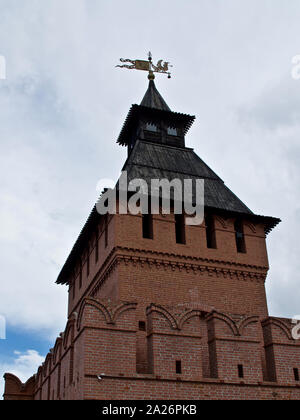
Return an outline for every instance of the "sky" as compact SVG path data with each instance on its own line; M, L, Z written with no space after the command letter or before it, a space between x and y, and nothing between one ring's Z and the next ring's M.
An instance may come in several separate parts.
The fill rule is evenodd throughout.
M282 222L267 238L270 268L266 284L270 315L291 317L300 313L299 263L300 207L300 80L292 78L292 58L300 53L300 0L166 0L162 1L112 0L0 0L0 55L6 59L6 80L0 79L0 314L6 321L6 339L0 340L0 396L3 391L2 374L7 371L15 373L24 381L34 373L66 322L67 288L54 283L98 195L96 185L101 178L117 179L126 156L126 150L115 143L131 104L140 103L147 88L147 73L116 68L120 58L147 59L148 50L152 51L154 63L161 59L173 64L171 80L164 75L156 76L156 86L172 110L195 115L196 120L186 139L187 146L194 148L196 152L255 213L282 218Z

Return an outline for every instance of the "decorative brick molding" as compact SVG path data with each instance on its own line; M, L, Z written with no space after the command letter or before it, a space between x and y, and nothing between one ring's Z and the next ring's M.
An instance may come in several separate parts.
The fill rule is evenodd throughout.
M165 271L169 270L190 273L190 272L201 276L206 275L210 276L214 275L218 277L221 276L230 278L235 277L242 281L255 281L259 283L264 283L266 278L266 273L248 271L229 268L215 267L209 265L188 263L177 261L156 258L125 255L116 254L106 270L98 277L98 275L94 280L94 286L89 293L92 297L96 295L99 289L104 282L116 268L119 264L124 263L126 266L130 264L134 266L140 265L142 267L147 264L149 267Z
M33 400L33 394L35 382L35 375L28 379L26 383L22 383L19 378L12 374L6 373L4 376L5 381L5 385L4 400Z
M104 372L102 381L109 383L109 378L114 379L114 395L122 400L122 394L118 390L125 377L129 382L152 378L158 385L166 381L174 381L186 383L187 389L183 388L183 392L188 392L189 384L199 383L216 397L220 391L211 387L211 383L226 384L234 384L243 388L247 395L253 395L250 387L257 386L257 393L264 382L265 376L276 385L282 394L288 385L294 390L291 372L284 368L291 363L292 368L300 358L300 346L292 340L288 325L289 321L277 318L269 318L262 320L257 316L232 315L219 312L209 306L190 303L171 306L152 303L146 307L147 327L144 338L148 344L147 376L137 376L135 362L137 346L138 329L137 322L140 316L139 305L135 302L123 302L106 299L101 300L88 297L83 299L79 311L70 315L65 330L56 341L36 375L23 385L14 375L6 375L5 399L74 399L79 397L79 383L83 391L82 398L89 398L90 390L83 385L88 381L97 394L98 382L89 382L88 378L96 377ZM239 363L244 367L243 385L238 382L237 367ZM178 358L182 363L183 370L180 379L175 371L175 362ZM264 376L263 354L265 350L267 372ZM269 392L271 384L265 383L265 392ZM79 370L78 359L82 358L81 371ZM144 392L145 398L151 398L151 393ZM265 338L262 342L262 331Z
M218 264L228 266L228 265L233 266L239 266L256 270L267 270L270 268L267 266L261 266L239 262L235 260L225 260L209 258L205 258L182 254L171 253L167 252L163 252L139 248L128 247L116 246L112 251L111 256L115 252L122 251L126 251L135 255L140 254L146 254L159 255L160 259L171 258L175 258L175 259L192 261L203 262L211 264Z
M124 312L128 310L135 309L137 305L136 303L124 302L114 305L110 302L106 302L106 305L98 300L91 298L84 298L81 304L77 321L77 330L80 330L82 326L82 319L84 311L87 306L92 306L98 310L104 315L106 323L114 325L120 315Z

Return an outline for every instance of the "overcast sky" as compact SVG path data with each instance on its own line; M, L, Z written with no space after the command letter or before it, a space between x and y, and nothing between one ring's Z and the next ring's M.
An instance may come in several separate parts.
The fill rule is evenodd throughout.
M1 266L0 313L7 319L7 340L0 340L0 375L9 370L18 373L23 380L32 374L66 323L67 288L55 284L55 280L97 197L96 185L100 178L117 179L127 152L115 142L131 104L140 102L147 88L147 73L114 68L120 58L147 59L147 53L151 49L154 62L163 59L173 63L171 80L163 75L156 76L156 86L172 110L196 115L196 121L185 140L199 155L255 213L278 217L283 221L268 237L269 257L271 268L266 282L270 315L290 317L300 313L299 262L300 210L299 202L300 148L300 81L291 78L292 58L300 53L300 0L153 0L148 2L135 0L0 0L0 55L5 56L7 68L6 80L0 80L0 262Z

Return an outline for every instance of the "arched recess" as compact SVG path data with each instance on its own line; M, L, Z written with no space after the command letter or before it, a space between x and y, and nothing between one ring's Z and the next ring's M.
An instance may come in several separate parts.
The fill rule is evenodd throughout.
M62 340L59 336L56 340L53 351L53 365L55 365L59 360L61 356Z
M293 340L292 334L290 329L288 327L283 321L279 319L271 318L271 322L274 326L275 325L284 332L284 333L289 340Z
M112 319L113 323L116 323L117 320L123 312L136 309L137 303L122 303L114 309L112 315Z
M245 331L246 327L253 323L258 323L259 321L259 317L257 316L252 316L247 318L243 320L242 320L238 326L239 334L242 335L244 334L244 329Z
M218 319L226 323L232 332L235 336L240 336L239 331L236 324L233 320L233 319L226 315L222 313L214 311L212 314L214 319Z
M191 311L184 313L180 318L178 324L178 328L181 329L182 329L185 323L190 319L194 317L199 317L203 316L203 315L202 311L198 310L191 310Z
M67 323L63 339L63 348L65 349L70 345L72 344L74 337L74 326L75 322L74 319L72 319L67 322Z
M151 313L151 312L155 312L160 314L162 315L166 318L170 325L172 329L179 329L177 321L173 315L167 310L161 306L152 304L147 308L147 315Z
M46 372L46 375L49 375L51 370L52 364L52 354L50 353L48 353L45 360L44 365L44 372Z
M94 299L90 298L85 298L82 302L82 303L79 310L77 321L77 330L79 330L81 326L81 323L84 312L86 306L91 306L99 310L104 316L106 323L111 324L113 323L112 317L110 311L100 302Z

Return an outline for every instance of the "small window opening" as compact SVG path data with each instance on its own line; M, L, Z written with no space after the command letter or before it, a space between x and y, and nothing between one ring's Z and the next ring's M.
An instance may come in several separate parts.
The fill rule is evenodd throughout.
M176 128L168 127L167 130L167 134L171 136L177 136L178 134L177 135L177 130Z
M158 131L158 129L156 125L151 123L147 123L146 125L146 129L147 131L156 132Z
M181 360L177 360L176 363L176 372L177 374L181 374L182 372Z
M143 238L149 239L153 239L153 221L152 214L142 214L142 224Z
M294 368L293 370L294 374L294 377L295 381L299 381L299 372L298 368Z
M240 365L239 363L238 368L238 377L240 378L244 378L244 370L243 365Z
M180 214L175 214L175 229L176 239L176 243L183 244L187 243L186 242L185 235L185 219L184 215Z
M146 331L146 323L143 321L139 321L139 325L138 323L139 329L141 331Z
M235 231L236 243L237 252L242 253L246 253L245 236L244 237L243 226L241 220L237 219L235 222L234 227Z
M206 236L207 244L207 248L216 249L216 241L215 228L213 216L209 215L205 217Z

